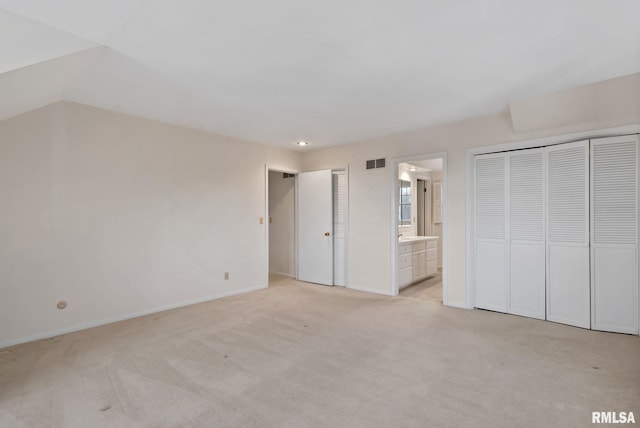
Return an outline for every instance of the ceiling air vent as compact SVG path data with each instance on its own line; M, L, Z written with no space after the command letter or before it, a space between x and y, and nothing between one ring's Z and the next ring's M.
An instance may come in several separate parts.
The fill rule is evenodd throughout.
M295 174L289 173L283 173L283 178L291 178L295 177Z
M371 160L367 160L366 163L366 169L370 169L383 168L386 166L386 160L385 158L381 158L379 159Z

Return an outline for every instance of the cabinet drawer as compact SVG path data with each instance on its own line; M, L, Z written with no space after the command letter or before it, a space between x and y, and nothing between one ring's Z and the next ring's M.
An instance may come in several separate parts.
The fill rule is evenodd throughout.
M412 267L407 267L409 268L400 269L398 272L398 283L400 288L401 288L408 285L412 282L413 278Z
M434 239L426 242L426 247L427 249L432 248L437 248L438 239Z
M412 265L412 257L413 259L412 253L406 253L408 254L403 254L399 255L398 260L398 269L402 269L413 266Z
M400 244L398 250L398 254L404 254L411 253L412 251L412 245L408 244Z
M427 243L423 242L418 242L420 243L414 243L413 246L413 250L414 252L421 251L425 250L426 246L424 245Z
M426 275L428 276L436 274L438 270L437 261L435 260L433 261L427 262L427 270Z
M426 259L428 262L431 261L436 261L437 259L437 248L431 248L426 251Z

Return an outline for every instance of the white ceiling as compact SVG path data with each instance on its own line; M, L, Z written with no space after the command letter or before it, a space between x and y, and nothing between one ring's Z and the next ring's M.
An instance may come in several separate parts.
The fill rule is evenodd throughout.
M420 170L432 171L437 172L441 172L443 169L443 158L436 158L434 159L429 159L417 161L412 161L406 164L408 165L417 167Z
M311 140L311 148L346 143L502 111L509 101L640 71L640 0L539 0L535 1L487 0L481 2L470 0L365 0L306 2L301 1L213 0L0 0L0 118L40 106L44 98L65 99L272 145L293 148L297 139ZM39 74L28 69L50 67L49 61L66 64L58 71L68 75L42 82ZM13 93L10 107L2 94ZM105 46L95 56L92 47ZM51 94L45 98L34 92Z

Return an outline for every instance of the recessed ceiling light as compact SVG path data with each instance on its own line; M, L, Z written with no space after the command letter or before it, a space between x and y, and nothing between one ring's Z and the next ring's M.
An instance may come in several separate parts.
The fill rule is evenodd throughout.
M300 140L295 143L299 146L306 146L310 143L309 142L304 140Z
M409 171L417 171L418 169L417 167L413 166L409 168Z

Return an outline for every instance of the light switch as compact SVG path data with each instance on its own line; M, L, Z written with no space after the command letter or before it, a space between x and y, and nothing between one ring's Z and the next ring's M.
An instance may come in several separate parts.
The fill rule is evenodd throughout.
M264 224L264 217L260 217L259 220L259 224Z

